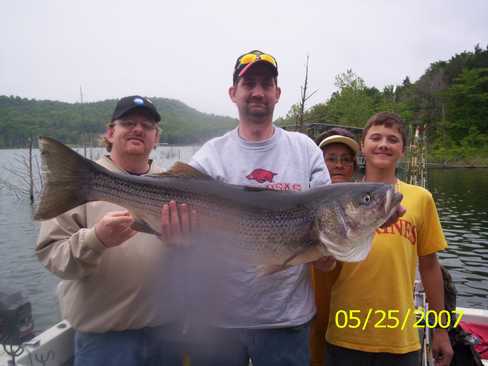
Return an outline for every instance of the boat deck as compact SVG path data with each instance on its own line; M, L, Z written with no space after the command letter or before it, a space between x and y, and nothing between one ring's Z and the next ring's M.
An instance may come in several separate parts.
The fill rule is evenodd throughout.
M30 341L24 344L24 351L22 355L16 359L16 365L23 366L69 366L72 364L73 348L73 339L74 331L67 321L62 321L53 326L34 338ZM458 307L457 310L463 312L463 321L481 324L488 324L488 310ZM2 347L0 347L0 366L10 366L9 358L5 353ZM484 366L488 366L488 360L482 360Z

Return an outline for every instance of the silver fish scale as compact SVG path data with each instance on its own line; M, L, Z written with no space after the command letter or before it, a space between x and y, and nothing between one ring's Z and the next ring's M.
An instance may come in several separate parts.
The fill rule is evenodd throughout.
M269 256L278 257L285 259L294 254L301 249L311 245L310 234L314 218L310 213L303 210L295 210L278 214L274 213L270 213L258 216L250 215L244 215L241 219L241 227L239 233L240 242L238 244L242 249L258 253Z
M168 187L162 187L158 186L158 178L152 178L155 182L142 182L136 185L129 181L125 181L117 177L116 178L103 172L96 172L94 176L92 189L89 198L93 200L106 198L110 197L110 201L125 207L129 206L141 210L147 210L152 214L160 216L161 206L171 200L174 200L180 203L184 202L196 207L206 207L205 200L200 199L191 193L173 189Z
M119 176L115 177L105 172L96 172L93 177L92 195L89 199L106 199L110 197L110 201L125 207L130 207L132 211L151 216L159 223L161 204L174 200L178 202L186 202L194 208L203 216L212 217L212 222L223 222L222 226L227 227L229 232L236 233L232 244L234 250L239 251L246 255L280 256L286 258L295 253L300 247L304 248L310 244L309 236L310 228L313 223L313 215L303 208L281 212L269 211L262 211L256 212L243 210L215 197L205 197L184 190L185 182L180 182L181 189L170 188L157 178L139 182L137 186L128 180L124 181ZM212 224L204 231L216 240L231 239L231 235L224 233L219 239L218 232L212 232ZM193 183L190 178L187 183Z

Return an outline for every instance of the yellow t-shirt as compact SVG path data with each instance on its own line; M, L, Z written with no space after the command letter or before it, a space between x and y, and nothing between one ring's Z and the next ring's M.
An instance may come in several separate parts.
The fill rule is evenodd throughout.
M413 289L416 273L418 257L434 253L447 247L434 201L430 192L421 187L399 182L398 189L403 195L402 205L406 208L406 213L394 224L384 229L378 229L374 237L372 248L366 260L356 263L344 263L331 292L330 314L327 335L327 342L338 346L368 352L384 352L400 354L414 351L419 349L418 329L414 328L415 319L413 301Z

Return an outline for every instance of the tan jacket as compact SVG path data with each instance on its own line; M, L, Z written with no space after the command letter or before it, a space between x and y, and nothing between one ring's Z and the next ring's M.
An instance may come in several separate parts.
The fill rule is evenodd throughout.
M100 201L82 205L55 218L42 223L36 250L37 257L48 270L63 279L59 293L62 315L66 319L78 330L88 332L102 332L113 330L137 329L147 326L157 326L170 322L174 317L174 305L164 279L169 277L164 273L168 261L167 248L156 236L139 233L121 245L113 248L107 248L96 238L94 226L103 215L111 211L124 210L120 206ZM123 172L106 156L96 162L112 171ZM150 173L159 172L157 168L151 167Z

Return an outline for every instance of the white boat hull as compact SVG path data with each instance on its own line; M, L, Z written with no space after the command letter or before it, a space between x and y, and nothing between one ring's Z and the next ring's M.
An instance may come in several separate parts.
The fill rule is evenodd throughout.
M73 341L74 331L67 321L62 321L31 340L24 345L24 353L16 359L16 365L25 366L65 366L70 365L73 357ZM488 325L488 310L458 307L457 310L463 313L462 321ZM9 366L8 357L0 347L0 366ZM483 360L483 365L488 365L488 360Z
M25 366L62 366L71 365L74 351L73 344L74 331L68 321L62 321L53 326L24 344L24 351L16 360L16 365ZM0 366L5 366L9 365L9 356L5 354L2 347L0 347Z

